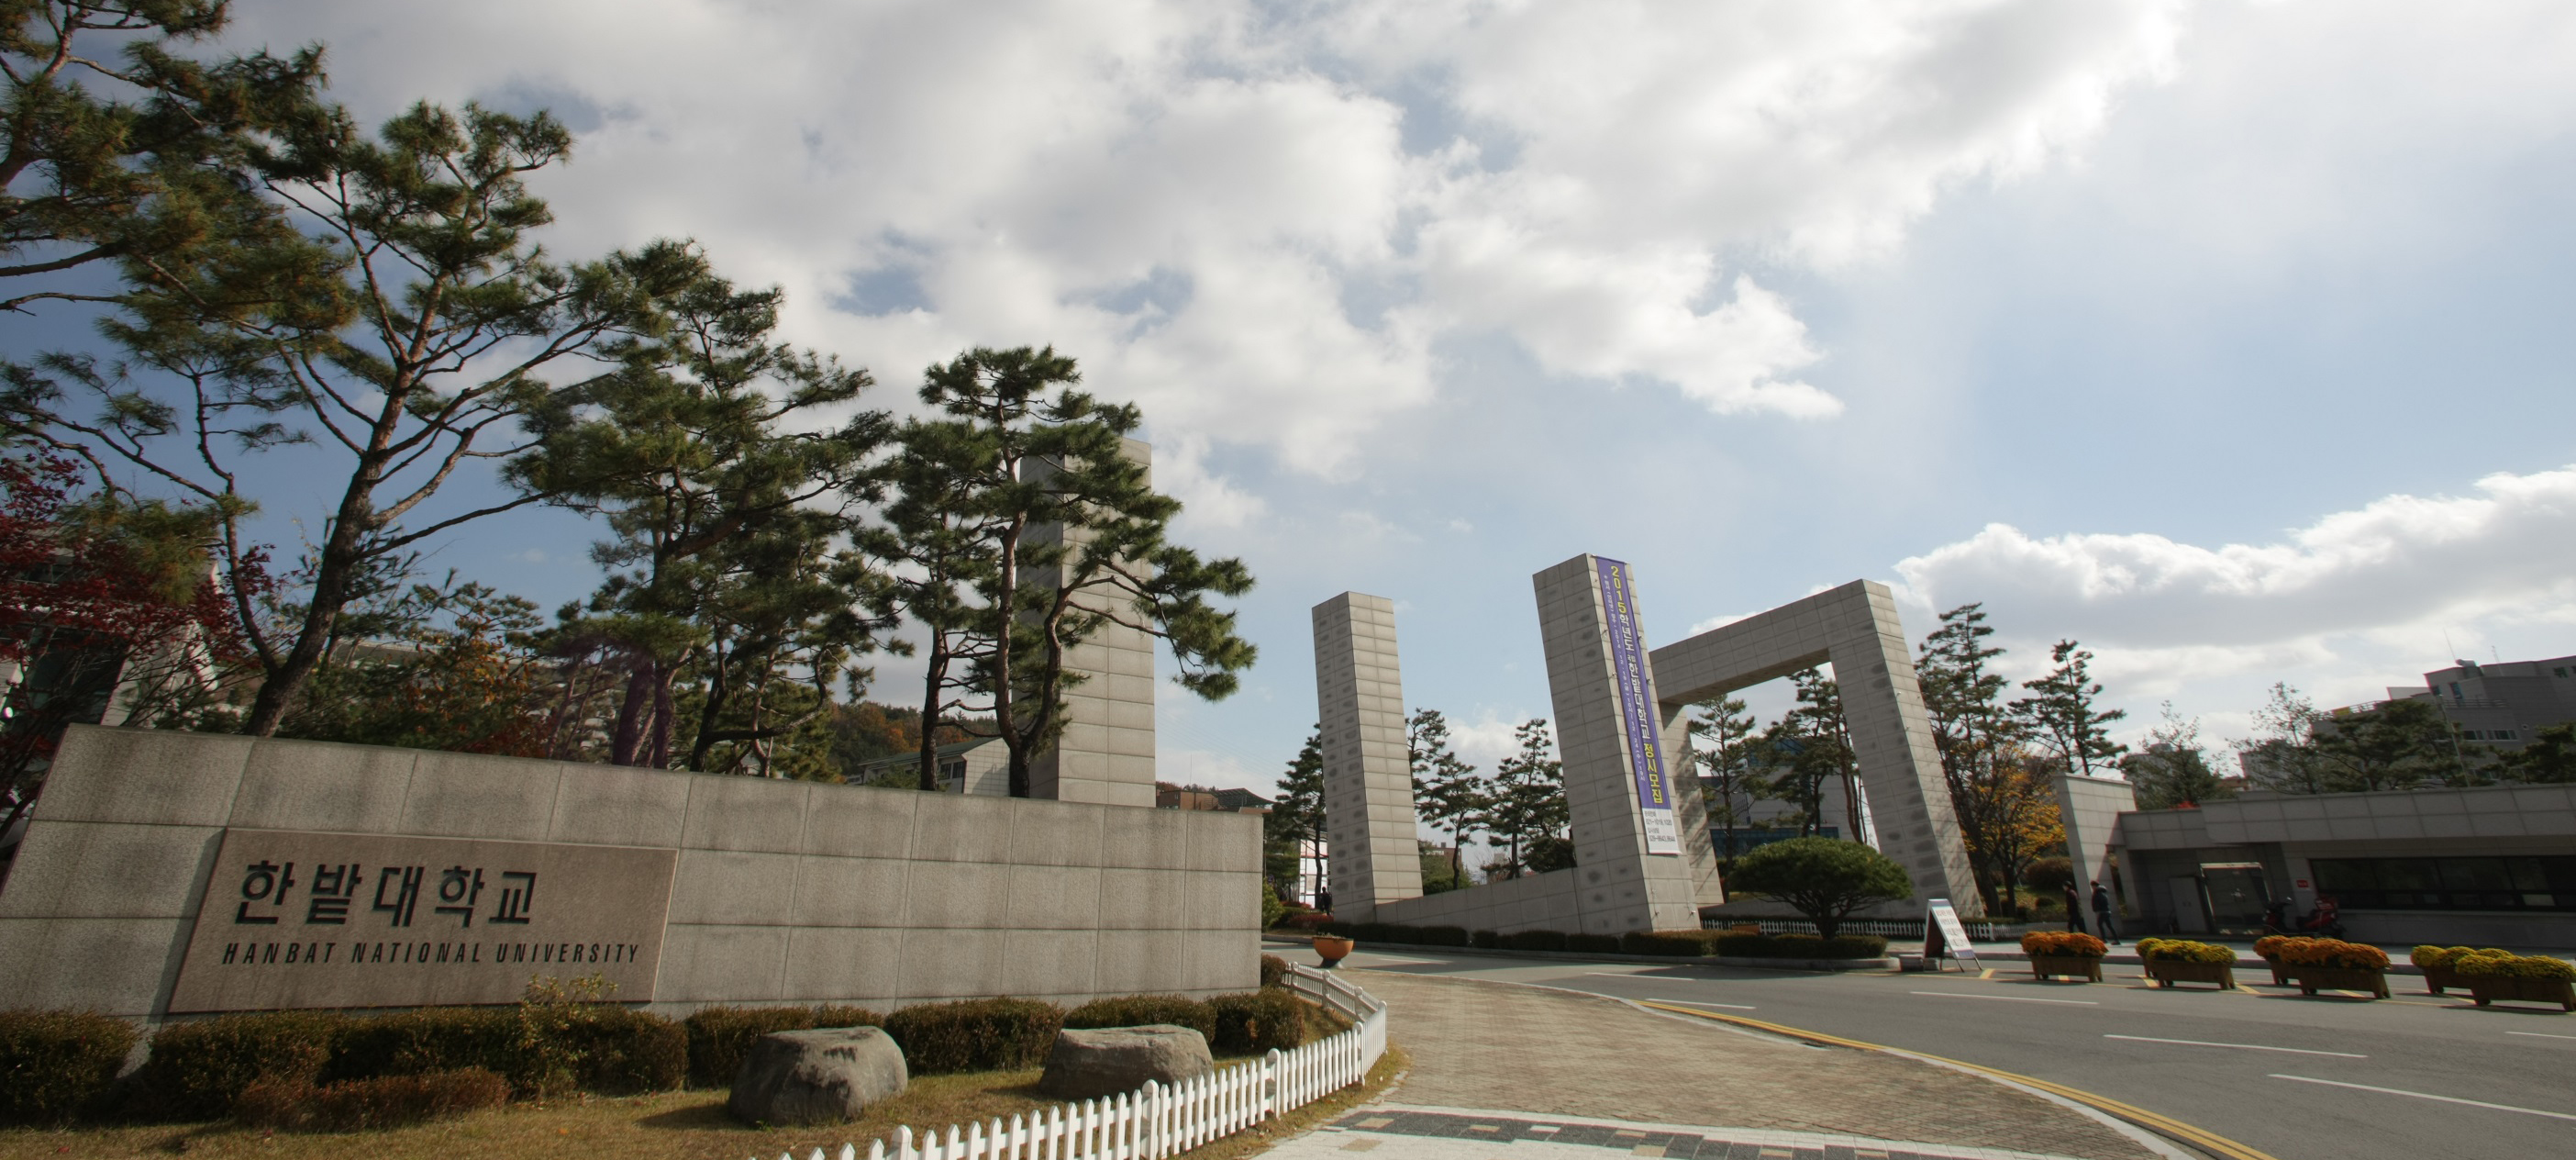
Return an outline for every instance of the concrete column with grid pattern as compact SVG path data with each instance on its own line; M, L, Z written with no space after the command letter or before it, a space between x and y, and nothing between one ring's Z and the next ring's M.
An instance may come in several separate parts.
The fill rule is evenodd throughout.
M1422 880L1392 600L1349 591L1312 608L1332 910L1338 919L1368 922L1380 905L1422 895Z
M1577 864L1573 872L1582 933L1613 934L1652 929L1697 929L1698 886L1689 856L1648 854L1644 817L1631 764L1631 742L1622 716L1609 643L1609 613L1603 606L1596 558L1586 553L1538 573L1533 577ZM1660 753L1672 753L1651 716L1642 726ZM1652 667L1646 673L1648 703L1655 703Z
M1156 640L1149 632L1112 622L1102 624L1085 641L1066 650L1066 672L1079 678L1064 691L1063 728L1054 746L1034 759L1030 772L1033 798L1150 808L1155 804L1155 734ZM1062 543L1075 552L1089 537L1083 530L1047 524L1029 529L1031 543ZM1147 466L1150 486L1151 445L1129 438L1122 451L1130 459ZM1105 593L1077 595L1076 605L1095 610L1107 609L1112 596ZM1036 571L1032 579L1043 584L1061 583L1061 569Z

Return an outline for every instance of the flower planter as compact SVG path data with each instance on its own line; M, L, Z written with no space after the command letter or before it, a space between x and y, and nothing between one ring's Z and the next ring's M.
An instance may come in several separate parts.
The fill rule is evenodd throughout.
M1313 938L1311 945L1320 958L1322 969L1333 969L1338 962L1352 953L1356 945L1353 939L1340 936L1318 935Z
M2470 985L2469 977L2461 975L2451 967L2428 965L2421 968L2425 977L2428 994L2443 995L2446 989L2468 989Z
M2147 978L2163 986L2169 987L2178 983L2213 983L2221 990L2233 990L2235 986L2231 965L2220 963L2203 963L2174 960L2145 960L2143 964Z
M2389 998L2385 970L2311 966L2288 963L2278 971L2288 976L2288 985L2297 985L2305 995L2314 995L2320 990L2366 991L2376 998Z
M2052 956L2032 955L2029 961L2035 977L2042 979L2053 977L2078 978L2094 982L2101 982L2101 958L2089 956Z
M2482 1007L2496 1001L2555 1003L2567 1011L2576 1011L2576 985L2567 980L2503 976L2467 976L2460 979L2469 991L2476 1005Z
M2288 973L2289 968L2281 958L2268 956L2264 958L2270 970L2272 977L2272 985L2279 986L2287 986L2292 984Z

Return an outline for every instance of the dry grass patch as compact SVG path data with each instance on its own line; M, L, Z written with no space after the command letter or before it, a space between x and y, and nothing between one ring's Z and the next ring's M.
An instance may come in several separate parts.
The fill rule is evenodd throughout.
M818 1146L831 1155L845 1141L865 1146L905 1125L919 1131L1028 1113L1060 1102L1037 1093L1038 1070L916 1077L903 1095L879 1105L858 1122L811 1128L759 1128L739 1124L726 1109L724 1092L680 1091L625 1098L588 1097L517 1104L417 1126L345 1134L275 1132L234 1123L187 1125L121 1125L64 1130L0 1129L0 1160L161 1160L172 1155L273 1158L277 1160L567 1160L584 1155L689 1160L771 1160L785 1152L801 1160ZM1367 1081L1268 1123L1193 1151L1187 1160L1240 1160L1378 1096L1407 1065L1401 1050L1391 1047Z

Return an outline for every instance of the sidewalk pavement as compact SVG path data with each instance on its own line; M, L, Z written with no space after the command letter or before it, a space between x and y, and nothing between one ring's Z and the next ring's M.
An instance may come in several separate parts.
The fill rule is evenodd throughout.
M1457 1141L1512 1141L1512 1160L1600 1160L1600 1147L1615 1146L1642 1156L1753 1158L1887 1156L1987 1157L2008 1155L2150 1160L2155 1154L2122 1131L2055 1101L1972 1074L1884 1053L1808 1045L1645 1011L1611 999L1500 983L1361 969L1353 980L1390 1004L1390 1035L1412 1055L1414 1066L1386 1103L1343 1118L1339 1132L1362 1138L1300 1144L1305 1150L1398 1151L1372 1160L1498 1160L1494 1150ZM1618 1122L1601 1141L1570 1128Z

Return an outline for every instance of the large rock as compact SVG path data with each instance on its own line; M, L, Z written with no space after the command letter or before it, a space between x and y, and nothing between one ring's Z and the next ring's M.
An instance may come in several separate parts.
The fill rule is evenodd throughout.
M1166 1024L1122 1028L1061 1030L1050 1052L1039 1088L1048 1094L1067 1099L1087 1099L1134 1091L1150 1080L1165 1086L1214 1072L1214 1061L1204 1037L1196 1029Z
M854 1027L788 1031L763 1035L752 1045L736 1075L728 1105L734 1115L744 1121L777 1125L800 1125L844 1122L858 1118L867 1107L902 1092L909 1082L905 1061L897 1044L877 1027Z

